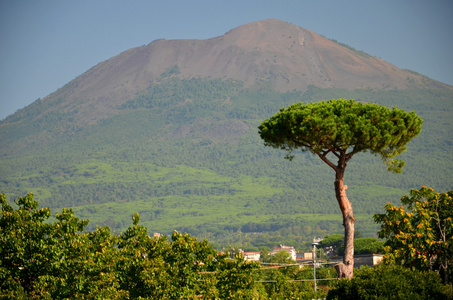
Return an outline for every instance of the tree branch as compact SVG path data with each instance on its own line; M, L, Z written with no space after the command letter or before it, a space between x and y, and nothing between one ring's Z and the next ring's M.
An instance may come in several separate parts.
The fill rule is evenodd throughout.
M354 155L357 153L362 151L364 149L357 149L357 145L354 145L353 150L345 155L346 158L345 159L346 164L353 156Z
M327 159L326 155L331 151L329 150L327 151L325 151L324 154L318 153L320 152L315 152L323 161L335 171L337 170L337 166L334 164L328 159Z
M303 147L312 148L312 145L308 144L310 143L306 144L295 139L292 139L292 142L299 146Z

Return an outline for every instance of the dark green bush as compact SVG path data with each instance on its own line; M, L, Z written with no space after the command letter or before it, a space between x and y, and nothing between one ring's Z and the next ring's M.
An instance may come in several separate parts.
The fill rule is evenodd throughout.
M354 276L351 280L345 279L337 281L327 295L327 300L342 299L348 299L352 300L357 299L421 299L453 299L453 294L451 286L442 285L440 278L435 272L422 272L398 266L383 265L373 268L363 267L355 272Z
M382 252L384 245L384 241L382 241L376 238L371 237L368 237L364 238L358 238L354 239L354 254L356 255L369 254L373 254L382 253ZM344 244L341 244L338 250L338 255L342 256L344 253Z

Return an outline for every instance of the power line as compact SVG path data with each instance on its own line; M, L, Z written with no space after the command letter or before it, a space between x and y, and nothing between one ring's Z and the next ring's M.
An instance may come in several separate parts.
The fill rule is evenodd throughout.
M284 280L287 282L303 282L314 281L314 279L302 279L298 280ZM278 281L276 280L263 280L259 281L254 281L257 283L275 283ZM332 278L318 279L317 277L316 281L321 281L321 280L325 281L330 280L338 280L338 278Z

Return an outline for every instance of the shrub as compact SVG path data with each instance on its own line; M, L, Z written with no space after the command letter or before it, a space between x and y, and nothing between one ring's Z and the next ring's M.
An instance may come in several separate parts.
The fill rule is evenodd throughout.
M434 271L424 272L397 266L382 265L374 268L363 267L355 272L352 279L344 279L337 281L327 295L327 300L342 299L396 299L400 300L405 299L452 299L453 295L451 286L446 286L442 284L439 276Z

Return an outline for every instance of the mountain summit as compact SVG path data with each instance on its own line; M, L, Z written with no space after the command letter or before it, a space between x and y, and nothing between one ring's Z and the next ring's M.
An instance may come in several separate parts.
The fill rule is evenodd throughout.
M156 40L148 45L130 49L97 65L72 81L66 86L50 96L49 101L64 98L68 105L67 109L77 104L80 120L92 121L110 115L113 107L120 105L134 97L136 92L146 88L167 71L176 68L179 78L203 77L241 80L247 86L266 83L276 90L282 92L295 90L305 91L310 84L324 88L335 87L353 89L359 88L400 89L422 85L444 85L413 72L402 70L382 60L328 39L306 29L275 19L269 19L247 24L233 29L221 36L204 40L187 39L181 40Z

